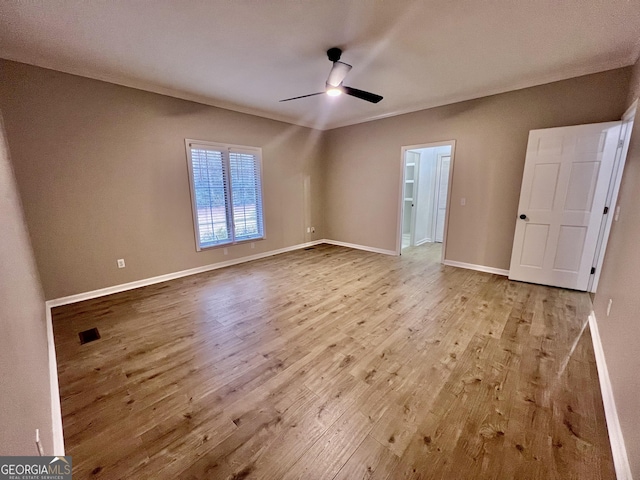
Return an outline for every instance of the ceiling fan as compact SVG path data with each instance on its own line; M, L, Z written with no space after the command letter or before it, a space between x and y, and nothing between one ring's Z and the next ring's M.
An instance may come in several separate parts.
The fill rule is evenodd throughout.
M343 93L372 103L379 103L383 98L382 96L354 88L343 85L342 83L347 74L351 70L352 66L340 61L342 49L335 47L327 51L328 59L334 63L327 79L325 91L294 97L279 101L284 102L324 94L331 96L337 96Z

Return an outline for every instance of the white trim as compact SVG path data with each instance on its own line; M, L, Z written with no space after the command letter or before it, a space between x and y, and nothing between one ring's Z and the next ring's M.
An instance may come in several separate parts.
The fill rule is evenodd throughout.
M317 240L241 258L167 274L96 290L45 301L46 326L48 345L50 386L53 447L52 455L59 456L64 456L65 452L60 398L54 337L51 308L56 307L126 291L191 275L251 261L328 242L324 240Z
M3 52L2 58L9 60L69 74L189 101L241 113L323 131L349 126L467 101L538 86L634 65L638 58L633 53L622 58L608 58L597 65L587 66L582 65L538 76L534 79L524 80L512 83L507 87L483 88L464 94L457 94L444 98L422 102L411 102L411 105L380 114L363 116L331 122L309 115L302 116L286 114L243 105L232 101L226 101L203 94L199 94L181 89L157 85L153 82L133 78L117 73L96 72L94 69L81 67L75 64L42 58L27 58L23 55L17 55L12 52Z
M592 311L588 318L599 380L610 442L616 474L617 480L633 480L622 432L618 416L612 387L609 375L604 352L600 337L595 313Z
M45 306L49 361L52 427L53 437L53 455L64 456L64 442L56 357L51 308L100 297L166 281L247 262L324 243L393 256L398 256L395 251L327 239L313 241L241 258L158 276L83 293L46 301ZM589 322L605 413L607 426L610 439L616 473L618 480L633 480L615 404L615 402L594 312L590 312ZM505 276L510 275L508 270L448 260L443 260L445 265Z
M266 239L263 198L264 198L263 183L262 152L261 147L236 145L185 138L185 144L191 199L192 214L194 229L194 236L196 251L225 247L247 242L252 242ZM196 203L196 190L193 166L193 149L219 153L221 157L222 178L224 182L225 219L229 237L226 241L208 245L202 245L200 239L200 227L198 211ZM261 235L256 236L236 238L234 218L235 220L231 168L231 153L247 154L252 156L257 170L257 176L252 184L259 186L259 196L256 207L257 222Z
M603 216L601 222L600 231L592 265L596 270L594 275L590 276L588 284L587 291L594 293L596 292L601 274L609 238L617 205L617 201L630 145L630 139L633 128L636 110L637 99L625 113L621 122L620 135L619 141L622 141L622 146L617 149L605 204L608 208L609 214Z
M448 260L444 260L442 263L445 265L473 270L488 273L504 276L509 276L509 270L502 269L480 265L473 264Z
M426 148L435 148L445 146L454 146L451 144L455 144L455 140L448 140L444 141L439 141L421 144L404 146L402 148L405 150L418 150ZM403 160L404 162L404 155Z
M453 185L453 179L455 167L456 140L451 140L451 146L449 172L447 190L447 199L443 232L441 263L445 262L446 256L446 251L448 236L448 230L451 208L451 204Z
M208 265L139 280L127 283L58 298L46 301L46 305L48 312L48 323L51 324L50 309L56 307L101 297L163 282L205 272L264 258L325 243L340 246L377 253L395 256L396 252L389 250L344 242L327 239L321 239L279 249ZM50 341L53 342L53 332L52 327ZM53 348L53 343L49 345Z
M58 456L65 456L61 408L59 387L57 369L57 362L55 350L51 310L50 306L45 303L46 328L47 332L50 385L51 407L52 429L53 442L51 455Z
M639 98L636 98L628 108L625 112L621 118L621 120L625 121L628 120L635 120L638 105L639 101Z
M432 241L431 238L426 238L418 242L415 242L415 246L419 246L424 244L427 243L436 243Z
M314 241L248 256L208 265L162 275L104 288L50 300L45 303L50 308L51 308L96 298L126 291L171 280L226 267L272 256L320 244L325 242L323 239Z
M447 140L415 145L401 146L401 156L400 163L401 167L400 182L400 187L396 230L397 234L395 255L401 255L402 249L402 226L404 214L404 199L405 169L405 160L406 152L412 150L418 150L428 148L435 148L445 146L450 146L450 165L447 192L447 203L445 213L445 219L442 246L441 263L445 262L446 253L447 235L451 205L451 194L453 182L454 166L456 143L456 139L452 140Z
M434 205L433 220L432 224L434 241L437 241L437 227L440 195L441 191L442 169L443 157L449 157L449 170L447 178L447 189L445 193L447 199L445 209L445 217L443 225L443 236L442 241L443 245L441 262L445 260L445 242L448 226L450 204L449 200L452 186L453 162L455 150L455 141L452 141L451 149L449 155L442 153L437 154L437 165L436 192L435 190L436 198Z
M414 162L413 173L413 184L411 198L412 198L411 203L412 205L410 218L409 245L416 246L416 234L415 230L417 215L417 211L419 202L418 193L420 189L420 179L422 159L422 153L417 151L413 154L417 156L417 161ZM407 168L406 155L410 152L405 152L405 158L404 173L405 177L403 185L403 191L402 196L405 197L407 186L411 180L411 179L406 178L407 174ZM403 203L403 208L405 207L405 203L410 203L405 200ZM404 223L404 210L402 222Z
M487 97L521 90L566 80L634 65L638 58L630 55L623 59L607 60L592 68L577 67L565 70L564 75L557 72L550 74L541 75L532 81L521 81L513 83L507 88L483 88L464 95L454 95L434 101L414 102L408 107L400 108L387 112L362 118L332 122L326 125L315 127L325 131L383 119L420 111L441 107ZM59 68L52 68L58 71Z
M380 248L361 245L344 242L327 239L321 240L321 243L325 243L333 245L346 247L361 250L388 255L394 256L398 255L396 251L383 249Z
M408 147L401 147L400 170L401 171L399 181L399 195L400 199L398 205L396 227L396 247L395 255L401 255L404 234L403 230L404 212L404 205L405 199L404 195L406 178L406 153L412 148ZM412 233L409 232L409 247L411 244Z

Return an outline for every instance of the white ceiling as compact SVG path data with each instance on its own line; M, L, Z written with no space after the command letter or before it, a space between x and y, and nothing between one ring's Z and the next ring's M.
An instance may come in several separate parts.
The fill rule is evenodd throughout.
M208 0L108 0L57 0L44 1L3 0L0 4L0 57L299 124L325 129L469 99L633 64L640 51L640 0ZM324 95L283 103L277 100L323 90L331 65L324 52L335 45L344 48L343 61L354 65L344 84L383 95L385 100L375 105L347 96L332 98Z

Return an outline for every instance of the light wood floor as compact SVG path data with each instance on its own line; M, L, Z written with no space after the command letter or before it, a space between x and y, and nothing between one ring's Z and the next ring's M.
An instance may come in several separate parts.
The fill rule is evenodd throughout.
M73 455L74 478L145 479L448 479L615 479L589 330L584 328L591 302L587 294L508 281L503 277L439 265L439 245L406 249L402 257L395 257L324 245L53 310L67 454ZM98 326L102 339L80 346L77 332Z

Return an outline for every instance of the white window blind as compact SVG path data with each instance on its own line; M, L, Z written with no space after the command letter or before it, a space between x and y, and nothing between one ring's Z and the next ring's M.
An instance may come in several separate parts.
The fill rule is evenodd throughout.
M187 152L189 167L196 245L198 250L205 248L264 238L264 225L262 199L260 150L256 149L234 147L187 140Z
M259 163L254 154L230 151L229 158L231 177L231 187L233 203L233 212L234 234L236 240L244 239L263 238L263 220L261 194L261 188Z

